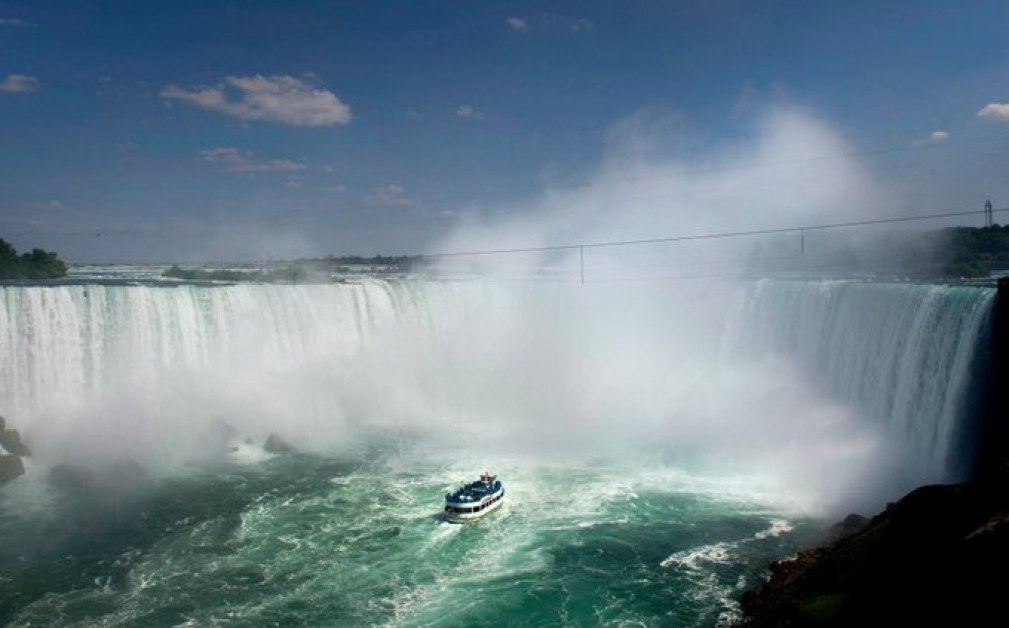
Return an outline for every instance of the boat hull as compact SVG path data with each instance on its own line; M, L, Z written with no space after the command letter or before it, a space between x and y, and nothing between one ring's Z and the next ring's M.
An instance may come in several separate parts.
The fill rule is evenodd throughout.
M478 520L497 510L502 506L504 499L504 488L479 502L446 502L444 510L444 519L451 523L464 523Z

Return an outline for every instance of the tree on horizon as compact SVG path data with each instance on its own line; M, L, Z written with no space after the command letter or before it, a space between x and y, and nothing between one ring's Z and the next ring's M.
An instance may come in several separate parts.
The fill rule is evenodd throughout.
M32 280L56 278L66 276L67 266L58 256L55 252L50 252L36 247L30 252L18 256L16 249L4 239L0 238L0 279L28 279Z

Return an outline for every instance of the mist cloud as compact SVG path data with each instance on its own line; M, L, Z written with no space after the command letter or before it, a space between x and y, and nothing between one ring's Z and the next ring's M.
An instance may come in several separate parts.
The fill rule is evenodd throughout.
M471 214L436 250L442 251L540 247L783 228L885 215L892 203L853 154L857 152L843 137L818 118L795 108L776 108L754 121L746 136L708 143L708 148L699 152L697 135L678 113L647 109L614 124L606 135L607 149L595 174L585 183L574 186L558 185L523 203L479 215ZM746 249L751 242L737 240L716 245L728 254ZM672 244L663 250L672 255L691 247ZM631 249L621 249L620 254L637 255ZM614 260L620 256L613 251L606 255ZM590 252L593 258L605 252Z

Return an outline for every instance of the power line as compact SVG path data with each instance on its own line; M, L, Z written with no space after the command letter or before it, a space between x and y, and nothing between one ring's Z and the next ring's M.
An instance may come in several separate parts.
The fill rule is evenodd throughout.
M413 256L421 258L438 258L543 252L595 248L605 248L640 245L754 236L790 233L876 225L981 215L987 211L998 212L1007 212L1009 208L1001 208L992 210L975 210L923 215L811 225L718 233L689 235L614 241L577 243L564 245L464 251L424 254Z

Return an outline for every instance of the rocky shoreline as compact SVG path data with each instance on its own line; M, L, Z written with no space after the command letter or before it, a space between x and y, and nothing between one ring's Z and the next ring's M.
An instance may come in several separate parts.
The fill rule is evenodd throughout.
M1005 568L1005 559L1009 554L1009 491L1006 484L971 482L961 484L924 486L916 489L867 522L859 522L843 536L820 547L800 552L797 557L771 564L768 583L746 592L742 599L743 620L739 625L747 627L861 626L880 625L949 626L987 625L1003 613L1002 596L1009 582L1009 572Z

